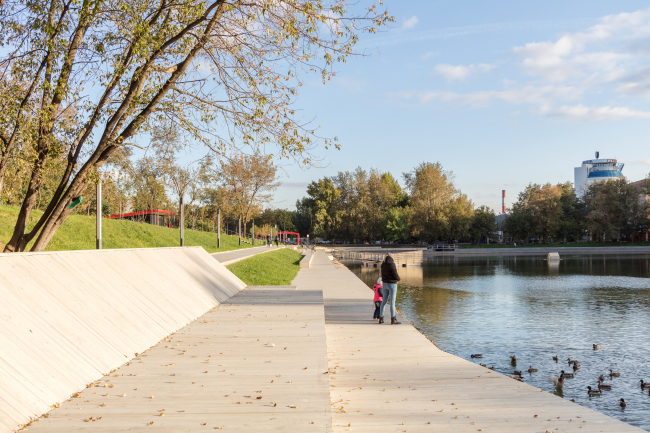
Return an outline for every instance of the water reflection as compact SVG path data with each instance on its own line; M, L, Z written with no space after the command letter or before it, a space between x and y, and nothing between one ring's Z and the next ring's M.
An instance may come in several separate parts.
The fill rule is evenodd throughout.
M555 393L551 378L559 376L561 370L571 371L566 360L570 357L580 361L581 367L575 374L575 378L566 380L563 390L563 397L650 431L650 395L640 389L639 379L650 380L650 256L564 256L558 264L551 264L542 258L514 256L468 258L452 256L433 257L421 267L399 268L403 280L398 297L398 309L442 349L467 359L471 353L484 353L481 362L505 374L512 374L514 370L527 371L529 364L540 370L536 373L524 373L524 382ZM606 383L613 386L612 391L604 391L602 397L588 397L586 386L596 388L598 376L609 372L610 368L621 373L621 377L611 379L606 375ZM369 286L379 277L379 269L350 266ZM517 354L518 367L511 366L509 357ZM618 405L619 398L624 398L628 404L624 411ZM601 350L591 350L594 343L603 345ZM557 354L560 362L551 360Z

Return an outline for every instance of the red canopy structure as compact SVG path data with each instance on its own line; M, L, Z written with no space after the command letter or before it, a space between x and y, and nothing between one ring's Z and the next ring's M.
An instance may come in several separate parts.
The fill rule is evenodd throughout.
M283 231L278 232L278 234L282 236L282 239L283 243L286 243L287 238L287 234L288 235L292 234L297 236L297 244L300 244L300 237L299 233L293 232Z

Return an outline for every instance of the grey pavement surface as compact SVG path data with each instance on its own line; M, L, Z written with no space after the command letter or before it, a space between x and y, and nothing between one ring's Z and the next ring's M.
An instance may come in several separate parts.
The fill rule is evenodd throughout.
M29 432L65 433L72 432L206 432L215 430L233 432L331 432L331 417L327 365L322 292L281 287L253 287L241 292L102 379L94 383L28 428Z

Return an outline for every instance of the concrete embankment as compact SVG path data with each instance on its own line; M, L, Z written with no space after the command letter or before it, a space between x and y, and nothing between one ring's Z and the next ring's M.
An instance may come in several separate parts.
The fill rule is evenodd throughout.
M199 247L150 249L81 251L11 254L0 254L0 392L0 433L9 432L41 414L116 368L245 288L245 284Z
M526 256L545 256L551 252L558 252L561 258L564 255L605 255L610 254L615 255L638 254L650 254L650 246L603 247L548 247L541 246L537 247L501 248L476 248L458 249L452 252L445 252L425 251L424 257L431 256L511 256L515 255Z
M633 254L650 254L650 246L635 246L593 247L586 246L574 247L558 247L534 246L536 247L478 248L459 248L453 251L435 251L416 247L412 248L405 247L401 248L363 247L329 248L329 250L343 252L337 255L344 259L380 260L387 252L397 256L420 253L425 257L438 256L512 256L516 255L545 256L551 252L557 252L561 255L601 255L612 254L616 255Z

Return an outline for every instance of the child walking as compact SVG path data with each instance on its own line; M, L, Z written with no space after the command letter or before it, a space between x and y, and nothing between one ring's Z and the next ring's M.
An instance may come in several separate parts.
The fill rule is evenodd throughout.
M374 295L373 302L375 306L374 314L372 319L376 321L380 319L380 307L382 300L382 286L383 288L382 278L378 278L377 283L373 287Z

